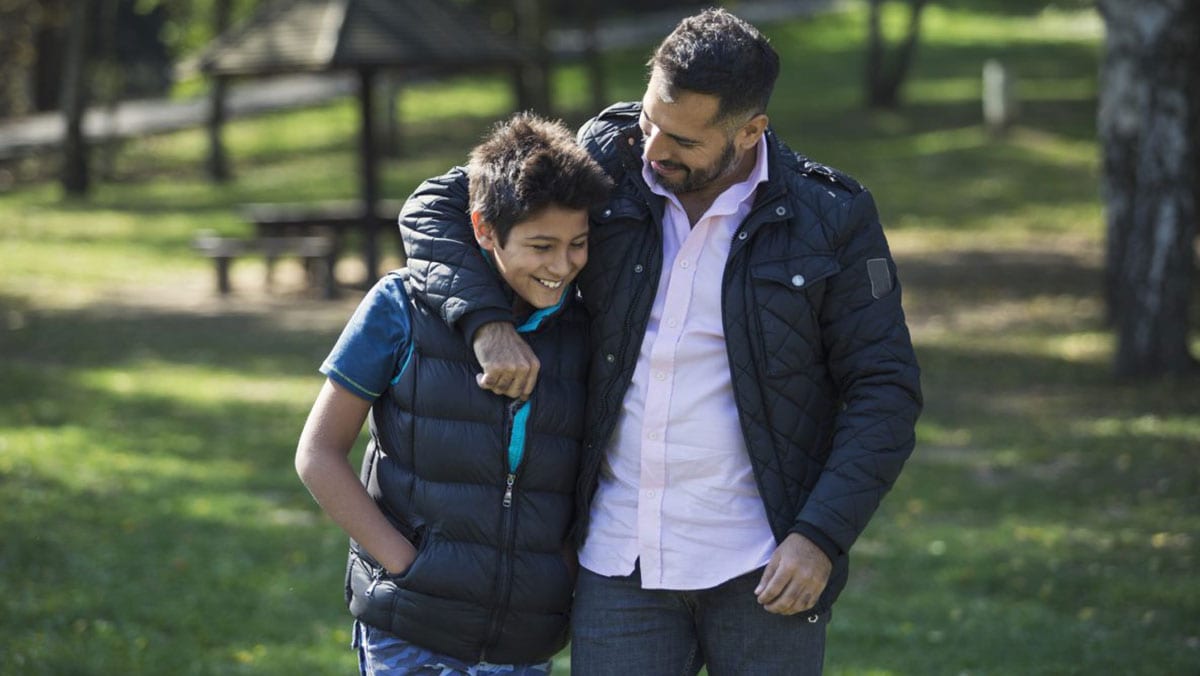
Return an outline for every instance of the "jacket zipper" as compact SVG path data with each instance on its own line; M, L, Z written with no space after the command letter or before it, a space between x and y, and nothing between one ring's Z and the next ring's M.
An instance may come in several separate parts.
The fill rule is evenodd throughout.
M488 652L495 644L499 638L502 617L506 614L511 595L512 579L512 560L515 548L516 510L512 508L520 466L512 467L508 454L509 449L507 444L504 449L504 464L507 469L505 477L505 488L502 499L501 530L500 546L497 559L497 586L496 601L486 638L481 651L480 661L487 661ZM522 403L518 400L512 400L506 407L506 439L511 443L515 431L515 419Z

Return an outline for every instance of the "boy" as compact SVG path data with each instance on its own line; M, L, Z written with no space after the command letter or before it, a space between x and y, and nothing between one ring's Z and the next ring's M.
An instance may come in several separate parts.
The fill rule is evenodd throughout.
M346 587L362 674L547 674L551 657L565 645L574 573L565 540L571 519L583 423L588 353L585 316L575 302L572 282L587 260L588 209L605 201L612 183L562 125L522 113L499 125L471 154L468 168L471 220L478 243L511 297L513 318L542 362L542 378L529 401L511 400L476 386L480 368L473 354L436 313L407 293L409 270L391 272L368 293L320 370L327 378L304 427L296 454L296 471L325 512L352 537ZM371 436L359 480L346 459L369 413Z

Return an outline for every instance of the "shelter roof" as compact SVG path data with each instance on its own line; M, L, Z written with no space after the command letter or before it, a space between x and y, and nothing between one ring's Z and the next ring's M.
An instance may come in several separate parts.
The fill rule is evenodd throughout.
M461 70L518 63L523 55L515 42L490 30L483 22L446 0L279 0L267 4L242 24L218 37L206 50L200 61L202 70L212 74L235 75L261 75L290 72L372 68L418 68L434 70Z

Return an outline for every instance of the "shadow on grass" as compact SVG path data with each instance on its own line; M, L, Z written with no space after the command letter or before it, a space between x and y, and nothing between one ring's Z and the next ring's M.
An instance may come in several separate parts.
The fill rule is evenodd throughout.
M0 379L0 502L4 502L1 598L0 672L30 674L195 673L335 673L354 668L340 595L345 540L318 512L294 474L291 459L310 395L315 395L321 377L314 371L337 331L283 325L273 317L188 315L97 309L79 313L28 314L21 328L7 331ZM0 308L12 312L19 304L5 299Z

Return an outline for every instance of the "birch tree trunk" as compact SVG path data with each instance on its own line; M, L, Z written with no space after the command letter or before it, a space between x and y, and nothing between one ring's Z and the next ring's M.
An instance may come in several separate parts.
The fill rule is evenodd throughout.
M1114 369L1119 377L1141 379L1194 372L1197 363L1189 352L1189 315L1195 270L1198 200L1200 196L1200 38L1200 4L1192 0L1101 0L1098 4L1108 29L1102 66L1098 129L1103 151L1103 191L1107 206L1106 301L1117 339Z

